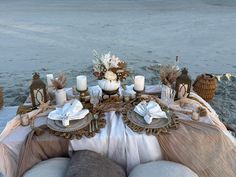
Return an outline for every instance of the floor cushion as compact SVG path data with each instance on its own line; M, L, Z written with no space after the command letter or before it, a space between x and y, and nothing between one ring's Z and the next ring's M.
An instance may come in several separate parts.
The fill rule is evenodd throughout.
M91 151L85 150L83 151L78 151L74 153L69 164L69 168L65 176L66 177L126 177L126 174L124 170L118 165L107 158L97 153Z
M192 171L192 170L185 166L184 165L168 161L155 161L157 162L152 162L144 164L139 165L137 166L130 172L129 177L197 177L199 176Z
M68 158L51 158L53 159L46 160L39 163L26 172L23 176L24 177L64 177L67 170L70 159Z

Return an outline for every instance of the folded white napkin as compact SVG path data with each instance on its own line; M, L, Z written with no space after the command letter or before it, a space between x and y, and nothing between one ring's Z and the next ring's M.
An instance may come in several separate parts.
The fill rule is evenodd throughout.
M167 118L167 116L165 112L161 110L161 109L158 103L157 103L153 101L151 101L147 103L146 101L144 101L140 102L135 108L134 111L145 118L144 119L148 125L149 124L151 123L153 118Z
M57 109L49 113L48 118L54 120L61 120L64 126L68 126L71 119L72 120L83 119L89 112L89 110L87 109L83 109L83 106L80 101L76 100L70 102L65 104L62 108L55 108Z

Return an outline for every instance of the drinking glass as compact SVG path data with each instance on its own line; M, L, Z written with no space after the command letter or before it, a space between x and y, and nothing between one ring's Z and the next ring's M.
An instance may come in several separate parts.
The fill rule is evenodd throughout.
M91 90L90 95L90 103L95 107L98 105L101 99L100 92L100 90Z
M167 106L170 107L170 105L174 103L174 99L175 97L176 91L165 85L162 85L161 94L161 100L165 101L163 102L166 103Z

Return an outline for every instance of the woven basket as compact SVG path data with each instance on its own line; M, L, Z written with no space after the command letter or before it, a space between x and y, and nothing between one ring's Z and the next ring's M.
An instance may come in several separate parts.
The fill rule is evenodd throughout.
M0 87L0 110L2 108L4 104L3 93L3 88Z
M193 84L193 90L205 100L208 101L212 100L215 95L215 94L217 87L217 81L215 77L213 75L209 74L203 74L198 76Z

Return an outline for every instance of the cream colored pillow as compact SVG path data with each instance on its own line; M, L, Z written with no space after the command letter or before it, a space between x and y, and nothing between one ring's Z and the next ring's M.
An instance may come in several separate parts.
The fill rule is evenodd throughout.
M168 161L155 161L157 162L152 162L144 164L139 165L134 168L129 175L129 177L197 177L199 176L192 171L192 170L185 166L180 164Z
M68 158L55 158L51 159L48 160L44 161L43 161L39 163L26 172L23 176L24 177L64 177L67 170L70 159Z

